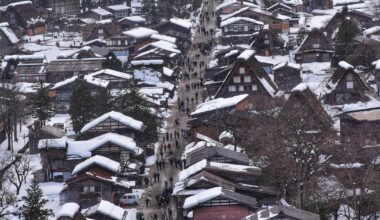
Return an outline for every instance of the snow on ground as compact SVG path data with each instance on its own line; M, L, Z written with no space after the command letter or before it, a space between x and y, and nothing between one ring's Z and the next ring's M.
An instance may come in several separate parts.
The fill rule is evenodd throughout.
M23 148L28 141L28 137L29 131L27 127L32 121L32 119L28 119L23 123L21 125L21 129L19 123L17 127L18 135L18 141L12 141L13 145L13 150L14 152L18 152L21 148ZM2 157L9 158L12 152L10 151L8 151L8 139L5 139L0 145L0 158Z
M47 125L51 125L52 126L57 123L63 124L64 126L65 131L67 136L71 136L75 135L75 134L72 127L72 122L69 114L56 114L56 115L50 118L46 123Z

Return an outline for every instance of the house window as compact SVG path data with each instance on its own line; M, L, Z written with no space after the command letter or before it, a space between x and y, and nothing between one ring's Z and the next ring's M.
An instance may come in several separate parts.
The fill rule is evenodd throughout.
M236 87L234 86L229 86L228 89L229 92L236 92Z
M95 186L83 186L81 187L80 188L80 192L87 193L91 192L95 192Z
M252 91L257 91L258 89L256 84L253 84L252 87Z
M320 48L320 44L312 44L312 46L315 50L316 49Z
M347 81L346 85L347 89L353 89L353 82L349 82Z
M103 29L98 29L98 34L103 34L104 30L103 32Z
M228 32L228 27L225 27L224 30L226 32Z
M245 68L241 67L240 69L239 67L239 73L241 74L245 74Z
M234 27L234 31L237 32L238 32L238 27Z
M347 74L346 79L346 88L349 89L353 89L353 76L350 72L350 74Z
M251 76L244 76L244 82L246 83L250 83L251 81Z
M244 91L244 86L242 85L239 86L239 91L242 92Z
M246 31L248 31L248 26L244 26L244 31L248 32Z
M236 83L240 83L241 81L241 80L240 76L234 76L233 78L233 82Z
M267 38L265 41L264 39L264 43L265 45L269 45L269 40Z

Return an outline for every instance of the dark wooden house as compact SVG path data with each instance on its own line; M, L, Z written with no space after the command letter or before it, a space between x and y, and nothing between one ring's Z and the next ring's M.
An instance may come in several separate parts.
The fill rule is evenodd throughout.
M47 17L47 13L46 9L38 7L35 5L33 5L31 1L21 1L19 2L11 3L6 6L5 10L0 13L0 20L4 22L8 22L10 26L13 30L19 30L15 32L21 33L25 33L28 35L34 35L41 34L45 33L46 29L45 22Z
M245 17L232 17L230 18L222 21L220 25L220 27L222 30L221 43L224 44L247 44L249 41L252 34L259 31L263 28L264 23L251 18Z
M90 74L89 75L91 76L98 79L105 80L109 82L109 88L112 89L123 89L127 88L133 77L129 74L118 71L113 70L109 69L103 69Z
M363 101L367 99L365 92L369 90L368 86L366 84L355 71L353 66L344 61L339 61L339 66L334 73L330 79L326 86L326 102L332 105L339 105L361 101Z
M84 30L83 37L84 40L87 41L98 39L105 40L113 36L122 34L121 33L121 25L115 20L110 19L106 19L106 20L99 21L93 24L87 25Z
M326 37L322 31L317 29L313 29L306 37L301 44L297 50L295 54L295 59L297 63L323 62L329 62L334 52L334 50L330 42Z
M83 80L89 85L91 92L91 96L97 96L100 94L108 91L108 87L109 81L104 80L87 75L83 76L75 76L74 76L63 81L57 83L50 89L49 96L55 97L55 111L64 113L68 111L69 109L71 96L74 88L76 80L80 77L83 77Z
M105 58L91 57L93 58L73 59L58 59L50 61L47 66L47 82L52 83L58 83L65 80L78 75L86 74L95 72L102 69L102 64L105 60Z
M88 138L95 137L101 134L104 134L108 132L113 132L133 138L134 138L136 133L141 132L145 129L143 122L134 119L119 112L113 111L106 113L99 117L84 125L80 132L81 132L82 137L86 137Z
M261 65L257 60L254 55L254 50L247 50L240 54L234 66L228 74L225 79L215 96L215 98L224 97L230 97L235 96L241 94L248 94L251 106L251 108L257 109L261 109L269 107L273 103L276 92L277 93L278 89Z
M197 106L195 111L190 114L190 119L187 124L191 127L191 131L194 136L197 133L201 133L206 135L210 137L218 137L221 132L220 127L215 126L215 121L216 122L228 114L232 114L236 112L241 112L248 109L250 102L247 94L243 94L227 98L219 98L212 100L206 102Z
M18 47L17 47L20 40L9 26L8 23L0 23L0 48L2 48L0 52L0 56L4 56L8 54L15 54L17 51L18 53Z
M152 29L153 29L157 31L161 34L169 36L176 38L178 43L178 47L182 50L186 50L190 45L191 41L191 35L192 37L191 30L192 26L191 22L183 19L175 18L171 18L170 21L159 24L152 27Z
M75 166L83 160L95 155L99 155L122 163L135 164L137 168L141 167L139 162L137 161L141 159L144 150L138 147L136 143L132 138L114 133L108 133L83 141L75 141L65 137L61 138L45 139L40 140L38 144L38 148L41 155L42 169L45 181L65 181L70 178L71 173ZM133 172L127 167L121 167L122 175L128 176L130 178L135 178L135 176L140 174L140 169L135 169L134 173L125 173L128 172Z
M273 67L273 72L274 82L275 82L279 89L286 92L289 92L297 85L302 82L301 73L301 69L300 65L292 63L287 62L283 62Z
M112 13L114 18L119 19L123 17L128 16L131 12L131 8L125 4L120 4L116 5L110 5L106 6L107 10Z
M2 73L2 77L5 79L15 79L19 82L40 82L40 80L45 81L46 77L46 70L45 55L8 55L4 57L2 65L3 66Z
M43 181L49 181L62 182L70 178L71 172L74 168L82 160L78 159L72 160L67 160L66 152L70 141L74 141L65 137L60 138L52 138L40 139L38 143L38 149L41 156L41 161L43 177Z
M81 12L80 9L80 0L59 0L61 1L53 0L48 0L44 6L47 8L51 8L53 16L56 17L68 15L77 15Z
M28 143L29 149L29 153L34 154L38 153L38 144L41 139L46 139L61 138L65 136L65 131L62 129L55 127L47 125L48 126L38 127L40 126L35 127L31 126L29 132L29 139Z
M102 8L99 7L97 8L92 9L86 13L85 17L90 18L92 18L98 21L109 19L113 17L113 14L110 12Z
M251 47L255 50L256 54L264 56L283 55L287 52L286 51L284 44L285 43L283 39L275 32L271 30L266 26L264 26L264 27L257 35L253 35L251 39Z
M230 220L240 220L244 217L255 212L257 209L257 201L255 198L251 197L225 189L221 187L216 187L207 190L198 194L191 196L185 199L183 207L187 212L193 211L193 219L222 219L224 217ZM209 196L201 196L205 194ZM193 202L195 199L195 203Z
M281 33L285 33L289 32L290 24L290 17L283 15L270 12L263 9L257 8L250 8L246 7L239 10L233 13L222 18L222 22L233 17L245 17L253 19L257 21L263 22L265 24L269 26L269 28L277 32Z
M122 182L118 181L115 177L116 173L105 168L105 166L96 166L90 165L86 172L82 172L77 174L68 180L66 181L65 188L61 191L60 196L61 201L72 202L77 202L82 208L87 208L96 204L100 199L105 200L114 203L118 203L120 198L126 193L131 191L130 186L126 182Z
M340 135L342 147L343 146L355 147L358 150L367 150L371 151L373 157L378 156L380 152L379 147L369 148L363 149L366 147L379 146L380 142L380 108L370 108L368 109L362 109L353 111L345 112L339 116L340 120Z
M293 89L288 99L284 105L282 112L279 116L292 120L292 123L296 126L302 126L304 130L309 132L312 137L314 131L319 131L315 134L320 135L318 132L320 131L322 132L330 130L332 123L332 121L330 117L324 109L321 103L305 83L301 83Z
M117 21L120 23L122 29L125 30L131 29L134 28L141 26L144 26L146 22L146 19L140 16L128 16L126 17L121 18Z
M218 162L235 164L248 165L249 163L248 155L238 152L223 148L224 147L203 147L198 149L197 149L186 155L186 166L189 166L202 160L205 159L208 161L214 162Z

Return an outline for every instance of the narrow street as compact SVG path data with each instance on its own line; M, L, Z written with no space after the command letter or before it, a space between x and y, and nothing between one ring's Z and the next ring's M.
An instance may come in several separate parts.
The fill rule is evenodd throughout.
M204 1L199 22L199 26L193 28L194 33L191 46L187 54L184 58L184 65L181 70L182 75L178 77L177 94L177 101L170 104L171 115L167 121L167 134L161 134L159 145L163 144L170 145L173 152L172 158L180 160L183 150L190 140L184 134L188 131L187 124L189 119L188 114L192 112L198 104L204 100L202 96L203 84L203 75L210 57L209 54L212 48L212 43L213 36L211 32L215 31L216 25L216 20L213 14L215 6L214 1ZM163 220L178 219L183 219L176 214L177 209L176 204L171 200L168 206L173 213L170 217L167 207L165 208L160 207L156 199L157 195L160 195L165 189L165 180L170 188L171 186L169 179L173 178L173 185L177 182L180 169L170 165L168 158L170 159L169 150L163 152L163 158L161 157L160 150L157 148L156 155L157 160L164 159L166 161L164 170L157 170L160 174L160 179L158 183L154 183L153 173L157 172L156 164L149 167L150 171L149 178L152 179L153 185L148 187L140 200L138 209L143 211L144 215L144 219L153 219L153 215L157 214L158 218ZM145 203L147 198L151 198L151 205L147 208ZM180 136L176 141L175 135L176 131ZM178 148L175 145L177 140ZM168 135L169 140L165 139Z

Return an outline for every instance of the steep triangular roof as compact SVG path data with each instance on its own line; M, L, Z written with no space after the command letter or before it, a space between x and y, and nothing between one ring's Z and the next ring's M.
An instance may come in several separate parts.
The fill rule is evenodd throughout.
M250 70L252 76L256 78L258 81L264 88L269 95L273 97L278 91L278 88L261 66L260 62L255 58L255 52L252 50L245 50L244 52L239 55L237 60L234 66L227 75L223 83L219 89L218 90L215 96L217 99L223 90L224 92L225 90L232 79L233 76L236 69L243 65L247 66Z
M331 77L326 85L326 92L329 93L335 90L335 89L344 77L349 73L353 74L353 76L360 84L365 90L369 90L368 86L366 84L355 71L353 66L350 64L344 61L340 61L338 64L339 67L337 68Z

